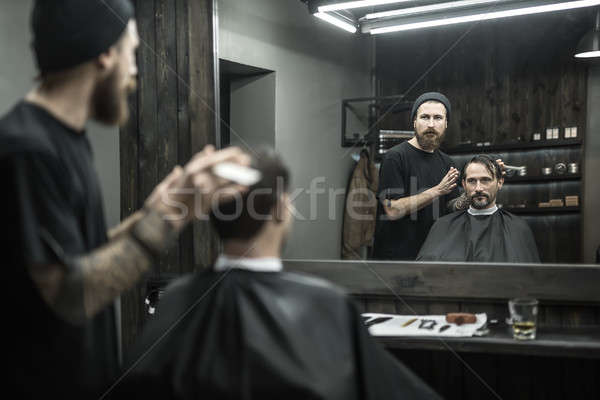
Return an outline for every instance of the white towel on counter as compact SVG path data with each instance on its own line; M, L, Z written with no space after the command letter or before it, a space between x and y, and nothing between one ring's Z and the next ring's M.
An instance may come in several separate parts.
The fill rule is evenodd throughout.
M470 337L478 334L475 332L486 325L487 317L486 313L475 314L477 319L475 323L458 325L446 322L446 315L402 315L371 313L362 314L364 324L370 325L368 329L372 336L428 336L451 337ZM417 320L407 326L402 326L415 317ZM449 324L450 326L440 333L440 328ZM377 318L382 318L379 323Z

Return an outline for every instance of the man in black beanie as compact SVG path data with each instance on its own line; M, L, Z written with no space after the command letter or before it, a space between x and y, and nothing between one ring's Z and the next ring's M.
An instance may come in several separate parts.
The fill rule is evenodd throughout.
M387 152L381 165L379 183L379 200L374 245L374 257L379 259L396 260L414 260L429 231L435 220L448 212L448 203L459 196L457 185L458 171L450 157L438 149L444 138L451 112L450 102L442 93L430 92L422 95L414 102L411 114L415 133L413 138L394 147Z
M5 188L0 204L5 217L0 231L6 296L5 319L9 336L4 357L10 371L8 393L17 398L99 398L112 383L118 368L118 350L114 302L123 291L131 288L173 241L186 224L193 219L198 203L204 216L218 188L233 194L245 189L215 176L211 172L214 164L225 161L247 164L250 158L234 147L218 152L208 147L183 167L178 167L156 187L141 210L107 234L105 224L100 189L85 128L90 118L112 126L127 120L127 94L133 89L136 75L135 51L139 42L132 6L128 0L37 0L34 7L31 20L34 37L33 47L39 69L39 85L0 120L0 175Z

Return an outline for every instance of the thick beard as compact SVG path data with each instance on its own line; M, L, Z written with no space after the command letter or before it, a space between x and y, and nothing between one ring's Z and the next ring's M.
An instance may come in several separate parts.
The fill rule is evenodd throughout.
M119 84L120 80L118 69L115 67L108 75L105 79L98 83L94 89L92 96L93 117L99 122L109 125L122 125L127 121L129 114L127 99L128 90L121 88Z
M484 209L488 207L490 203L494 200L489 197L485 195L484 200L476 200L476 198L479 195L475 195L471 197L471 206L476 209Z
M439 147L444 136L444 133L435 132L435 136L431 137L424 135L428 132L427 130L423 132L415 134L416 139L420 147L424 150L435 150Z

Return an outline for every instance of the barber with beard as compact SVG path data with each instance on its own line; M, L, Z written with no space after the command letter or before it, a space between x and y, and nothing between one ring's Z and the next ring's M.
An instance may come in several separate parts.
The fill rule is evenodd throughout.
M178 167L158 185L140 210L110 232L106 230L100 188L85 127L90 119L109 125L123 124L127 118L127 93L133 89L137 72L135 52L139 42L132 4L127 0L36 0L32 15L33 47L40 74L38 86L12 108L0 121L0 174L4 189L0 201L3 216L0 245L4 276L5 364L10 370L5 391L15 398L98 398L114 382L119 366L115 301L122 292L134 286L195 216L195 212L182 213L182 208L206 212L219 187L232 195L245 189L212 175L212 167L223 160L247 165L249 158L238 149L231 148L218 152L208 148L196 155L184 167Z
M414 102L411 114L415 133L413 138L394 147L387 152L381 165L378 195L379 200L374 245L374 258L386 260L414 260L430 229L436 219L446 214L453 205L450 201L460 196L456 182L459 174L454 163L448 155L438 149L444 138L451 112L451 103L442 93L430 92L422 95Z

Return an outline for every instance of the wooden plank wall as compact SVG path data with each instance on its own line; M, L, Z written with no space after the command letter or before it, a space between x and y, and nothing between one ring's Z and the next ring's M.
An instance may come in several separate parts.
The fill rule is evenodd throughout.
M452 102L452 113L445 142L448 148L469 140L474 143L488 141L497 144L523 139L530 140L532 132L538 132L547 127L579 126L581 130L586 124L587 64L575 60L572 55L578 41L591 26L589 9L574 12L550 14L433 29L378 36L376 42L379 95L407 94L407 100L413 100L425 91L442 91ZM407 120L407 113L391 113L384 123L390 129L413 126Z
M137 0L136 5L136 16L141 42L138 52L139 77L137 94L130 99L129 105L131 117L129 123L120 131L121 187L121 218L125 218L143 206L144 200L158 183L177 165L182 165L207 144L215 144L214 109L215 96L214 89L212 22L212 0L157 0L153 1ZM196 223L184 231L178 243L161 260L154 275L167 274L180 274L211 263L216 256L217 242L206 221ZM147 282L143 281L122 297L122 319L124 348L131 344L145 320L144 300Z

